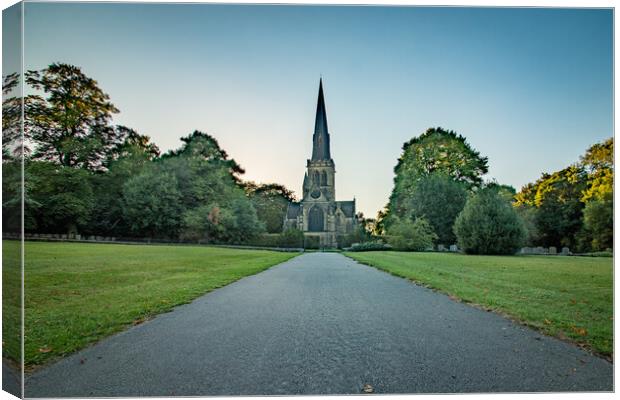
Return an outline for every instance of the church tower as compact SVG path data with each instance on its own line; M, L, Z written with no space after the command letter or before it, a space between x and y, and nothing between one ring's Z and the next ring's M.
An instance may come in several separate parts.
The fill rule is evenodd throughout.
M284 222L284 229L295 228L303 231L306 236L318 237L321 247L337 247L340 236L352 232L356 223L355 216L355 201L336 201L335 180L335 164L331 156L330 141L322 80L321 78L319 85L314 132L312 138L312 157L306 161L306 171L303 181L303 195L300 203L290 203Z
M313 138L313 147L311 159L307 160L307 170L305 179L303 200L312 201L335 201L335 165L330 153L330 138L328 129L324 98L322 83L322 78L320 81Z

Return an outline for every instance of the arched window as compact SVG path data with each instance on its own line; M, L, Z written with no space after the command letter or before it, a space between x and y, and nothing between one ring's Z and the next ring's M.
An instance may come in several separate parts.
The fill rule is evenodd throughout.
M313 175L313 181L316 185L320 185L320 179L319 172L317 171L315 171Z
M308 216L308 230L311 232L320 232L324 230L324 215L322 210L319 206L315 206L310 209Z
M323 171L321 175L321 185L323 186L327 186L327 175L325 171Z

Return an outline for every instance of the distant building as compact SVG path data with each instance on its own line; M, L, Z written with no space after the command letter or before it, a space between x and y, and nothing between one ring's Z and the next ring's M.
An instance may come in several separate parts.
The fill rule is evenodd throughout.
M333 247L337 246L339 236L353 232L357 222L355 216L355 200L347 201L336 201L335 186L335 165L330 153L330 138L328 130L322 82L320 81L313 141L313 148L311 160L307 160L307 169L303 182L303 198L301 202L289 204L284 223L284 229L296 228L304 232L305 236L316 236L320 238L320 246L325 247Z

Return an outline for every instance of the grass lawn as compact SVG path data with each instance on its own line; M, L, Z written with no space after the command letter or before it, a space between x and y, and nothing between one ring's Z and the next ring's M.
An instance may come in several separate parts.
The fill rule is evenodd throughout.
M440 253L350 252L345 254L362 263L367 264L438 290L465 302L473 303L504 314L549 335L571 340L602 355L613 356L613 258L599 257L525 256L481 256Z
M25 362L27 368L41 364L52 358L73 352L104 337L170 309L177 305L186 303L207 292L226 285L243 277L260 272L297 255L293 253L194 246L161 246L69 243L27 242L25 248ZM5 356L14 359L19 358L18 343L12 343L15 339L19 340L19 332L6 332ZM3 241L3 254L13 254L20 244L16 241ZM15 273L12 269L20 267L10 264L3 271L4 277ZM6 326L19 329L19 321L5 320ZM5 301L3 312L10 306ZM15 318L11 312L8 318Z

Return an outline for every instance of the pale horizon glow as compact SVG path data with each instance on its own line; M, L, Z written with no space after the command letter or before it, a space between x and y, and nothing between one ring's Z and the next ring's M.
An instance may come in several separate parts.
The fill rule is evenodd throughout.
M231 157L246 169L245 180L282 183L299 196L306 162L310 156L319 76L323 77L332 156L336 165L336 193L338 201L356 198L358 210L371 217L386 204L392 188L393 170L404 142L432 127L440 126L463 135L474 148L489 158L489 178L518 188L545 173L555 171L577 161L586 148L613 135L613 68L612 49L613 15L611 9L473 8L208 5L204 4L25 3L25 68L40 69L53 62L73 63L98 82L121 112L113 120L150 136L163 152L181 146L180 138L198 129L214 136Z

